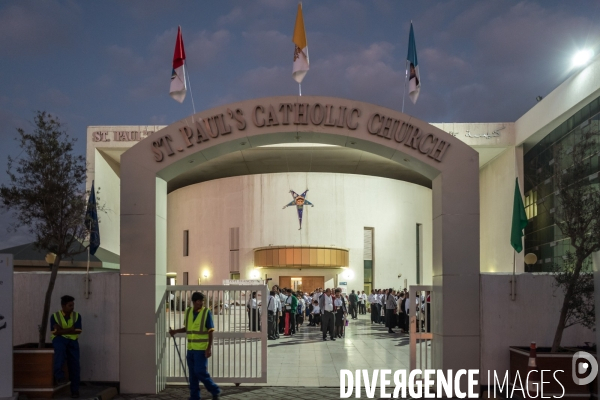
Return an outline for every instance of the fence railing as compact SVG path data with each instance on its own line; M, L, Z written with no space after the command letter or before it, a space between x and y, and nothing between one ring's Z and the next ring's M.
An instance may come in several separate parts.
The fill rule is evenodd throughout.
M163 328L166 324L166 314L165 312L167 293L165 293L160 301L158 309L156 313L155 322L156 369L157 373L156 378L156 393L158 393L165 389L167 380L167 373L166 369L167 363L166 353L167 349L167 331Z
M164 329L167 333L170 326L176 329L184 326L185 310L192 306L191 295L197 291L204 294L204 306L212 312L214 325L212 356L208 360L208 371L215 382L226 383L267 383L267 304L268 294L266 285L241 285L189 286L168 286L165 296L166 301L164 308L165 322ZM185 334L176 334L174 340L167 334L165 339L166 349L166 383L185 382L187 376L186 351L186 341ZM181 362L174 344L176 343L181 354ZM256 298L252 297L252 292L256 292Z
M410 328L410 371L417 369L422 371L431 368L431 343L433 336L431 332L431 312L430 308L432 292L432 286L418 285L411 285L409 288L409 300L410 307L409 312Z

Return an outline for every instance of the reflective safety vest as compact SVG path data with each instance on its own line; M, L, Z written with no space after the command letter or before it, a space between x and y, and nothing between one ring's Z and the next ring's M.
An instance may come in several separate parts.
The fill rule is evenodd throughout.
M67 329L73 327L75 323L79 319L79 315L76 311L71 313L71 317L67 322L65 319L61 311L57 311L59 312L54 313L54 320L59 324L62 329ZM79 335L78 333L72 333L74 334L58 335L68 339L73 340L77 340ZM54 339L55 335L51 335L51 340Z
M209 310L204 307L199 310L198 316L194 319L193 307L188 307L186 311L186 315L185 319L186 323L187 347L188 350L205 350L208 348L209 336L209 331L206 327L206 321Z

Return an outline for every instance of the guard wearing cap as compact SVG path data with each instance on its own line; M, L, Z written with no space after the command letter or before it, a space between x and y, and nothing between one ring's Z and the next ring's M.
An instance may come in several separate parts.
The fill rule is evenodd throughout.
M71 385L71 398L79 398L80 374L80 355L78 337L82 330L82 319L80 314L74 311L74 297L67 295L61 297L61 310L54 313L50 318L51 338L54 350L53 367L54 377L57 384L64 384L68 382L63 371L63 366L66 359Z
M187 359L189 374L190 400L200 400L200 388L199 383L202 382L206 388L212 395L214 399L219 399L220 389L212 380L207 370L208 364L208 359L212 354L213 337L214 325L211 312L203 306L204 296L201 292L193 292L191 300L194 307L188 307L185 312L184 327L176 330L170 329L169 332L172 337L177 333L186 333L187 339Z

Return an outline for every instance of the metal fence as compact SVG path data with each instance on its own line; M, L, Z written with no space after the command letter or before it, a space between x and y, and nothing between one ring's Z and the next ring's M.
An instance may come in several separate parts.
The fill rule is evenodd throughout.
M212 311L214 326L212 355L208 360L208 370L215 383L267 383L267 305L268 293L266 285L241 285L185 286L168 286L165 296L164 315L164 328L167 333L170 326L175 329L184 327L185 310L192 305L191 299L192 293L197 291L204 294L204 306ZM186 360L186 334L176 334L173 340L167 334L165 339L166 383L185 382L188 375ZM181 355L181 362L175 347L175 342ZM252 297L252 292L256 292L256 299Z
M410 307L409 311L410 323L410 371L417 369L422 371L431 368L431 343L433 336L431 332L431 312L430 308L432 292L432 286L416 285L409 286L409 301Z
M158 309L156 313L155 322L156 370L156 393L158 393L165 389L167 381L167 373L166 369L167 363L166 353L167 349L167 342L168 332L164 329L167 320L165 311L167 294L166 292L160 301Z

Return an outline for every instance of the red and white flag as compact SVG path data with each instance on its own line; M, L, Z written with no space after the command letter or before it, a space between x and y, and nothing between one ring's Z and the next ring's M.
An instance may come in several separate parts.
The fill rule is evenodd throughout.
M186 84L184 61L186 57L184 47L180 26L179 25L173 60L171 81L170 88L170 96L177 101L181 103L184 101L187 89Z

